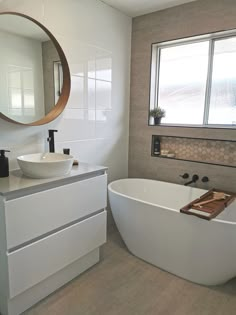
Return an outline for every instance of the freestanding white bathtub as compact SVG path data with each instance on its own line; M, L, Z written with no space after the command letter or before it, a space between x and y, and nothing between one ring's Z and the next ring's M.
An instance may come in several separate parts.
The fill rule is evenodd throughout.
M236 203L235 201L213 220L209 221L191 215L187 215L179 212L180 208L205 193L205 190L157 181L142 179L122 179L109 184L108 188L111 207L113 216L119 231L124 241L131 253L140 258L152 264L176 275L196 283L207 285L216 285L221 284L236 276Z

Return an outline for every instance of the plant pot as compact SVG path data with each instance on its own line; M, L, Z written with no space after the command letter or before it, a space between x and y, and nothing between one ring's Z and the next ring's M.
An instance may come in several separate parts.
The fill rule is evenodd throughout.
M155 117L154 119L154 123L155 125L159 125L161 122L161 118L159 117Z

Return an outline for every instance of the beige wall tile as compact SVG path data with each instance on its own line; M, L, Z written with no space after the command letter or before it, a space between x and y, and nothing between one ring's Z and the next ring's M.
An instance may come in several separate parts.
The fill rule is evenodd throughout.
M162 135L215 139L232 140L236 140L236 130L201 128L192 128L148 126L149 92L151 45L153 43L212 32L236 28L236 5L235 0L199 0L194 2L168 9L156 12L139 17L133 19L132 38L131 83L130 110L129 166L129 177L140 177L158 179L178 183L184 183L179 175L185 172L189 172L191 176L196 172L200 177L209 176L210 182L205 184L200 181L196 184L197 187L210 188L214 187L234 191L236 191L236 168L225 167L193 162L178 161L151 157L151 137L153 134ZM230 156L230 150L227 149L227 143L222 142L221 147L222 151L228 150L226 155L222 155L222 161L227 160L229 164L234 162ZM204 150L198 150L198 156L203 162L206 157Z

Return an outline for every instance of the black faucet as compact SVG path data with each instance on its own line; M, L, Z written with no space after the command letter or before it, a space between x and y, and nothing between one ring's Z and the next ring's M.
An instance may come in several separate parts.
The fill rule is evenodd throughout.
M188 182L187 182L183 185L187 186L191 184L196 182L199 178L199 176L195 174L192 176L192 180Z
M204 183L209 182L209 178L207 176L203 176L205 177L202 177L202 182Z
M184 175L178 175L181 177L184 179L185 179L189 178L189 174L187 173L182 174Z
M49 143L49 152L55 152L55 148L54 137L54 132L55 132L59 131L57 130L50 129L49 131L48 129L49 137L48 136L47 140Z

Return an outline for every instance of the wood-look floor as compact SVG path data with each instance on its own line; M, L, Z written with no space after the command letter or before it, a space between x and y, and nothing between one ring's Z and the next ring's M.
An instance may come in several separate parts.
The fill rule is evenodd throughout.
M148 264L131 255L125 247L117 231L115 230L109 234L108 242L103 247L101 251L101 259L100 263L93 267L53 294L48 297L26 312L23 315L147 315L236 315L236 278L223 286L211 287L200 286L184 280Z

